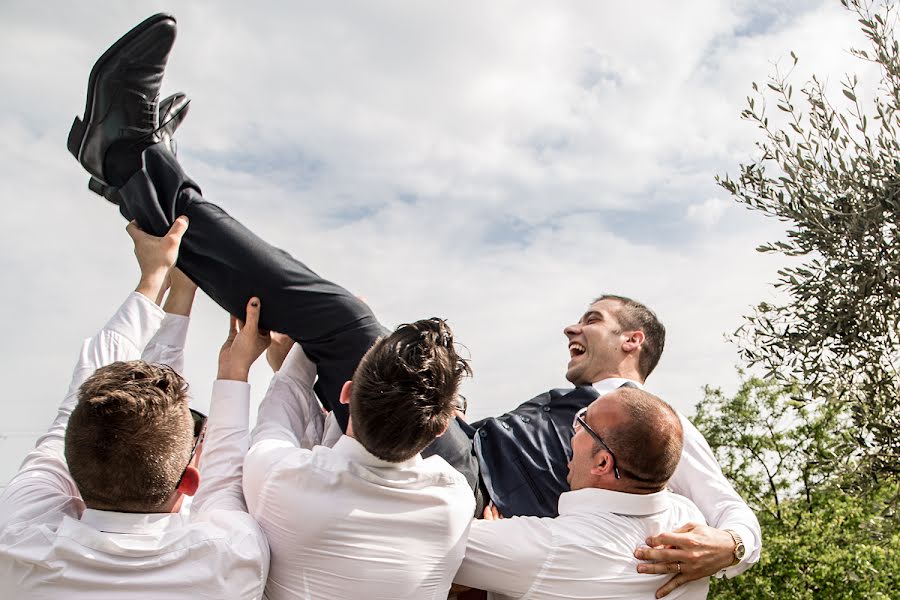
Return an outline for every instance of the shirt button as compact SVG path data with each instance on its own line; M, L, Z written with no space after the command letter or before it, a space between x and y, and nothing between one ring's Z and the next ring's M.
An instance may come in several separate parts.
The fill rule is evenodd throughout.
M530 422L530 418L526 416L522 416L520 420L524 423L528 423Z
M487 431L486 431L483 429L479 431L480 436L483 438L487 437Z
M504 429L509 430L510 428L509 424L505 422L502 422L501 424Z
M543 411L546 412L550 412L550 406L548 405L544 405L542 408Z

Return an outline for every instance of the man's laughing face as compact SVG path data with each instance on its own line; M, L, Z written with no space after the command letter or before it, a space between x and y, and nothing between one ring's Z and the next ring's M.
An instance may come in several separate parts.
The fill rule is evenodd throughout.
M621 304L618 300L606 299L593 303L578 322L565 328L564 333L568 339L568 346L570 358L567 369L566 378L575 385L589 385L606 377L614 370L624 354L622 344L628 339L619 322L617 316Z

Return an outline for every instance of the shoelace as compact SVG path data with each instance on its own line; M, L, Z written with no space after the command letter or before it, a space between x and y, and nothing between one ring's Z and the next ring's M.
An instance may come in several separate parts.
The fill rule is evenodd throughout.
M180 109L168 115L166 120L150 131L137 138L132 142L131 147L135 147L146 141L146 139L151 137L165 129L169 124L176 120L181 113L186 110L191 101L189 99ZM142 118L152 122L157 118L158 104L159 94L151 102L141 102ZM171 140L173 153L174 151L174 140Z

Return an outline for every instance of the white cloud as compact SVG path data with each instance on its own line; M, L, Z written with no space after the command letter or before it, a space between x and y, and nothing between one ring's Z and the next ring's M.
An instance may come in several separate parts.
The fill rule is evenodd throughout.
M717 223L722 217L729 203L717 197L711 197L701 203L688 205L686 216L688 221L699 224L707 228L711 227Z

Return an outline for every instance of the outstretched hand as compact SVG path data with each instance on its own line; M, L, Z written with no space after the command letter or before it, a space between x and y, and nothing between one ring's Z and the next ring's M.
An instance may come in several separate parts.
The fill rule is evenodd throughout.
M181 240L188 227L188 218L180 215L175 221L165 236L157 237L142 231L136 221L132 221L127 225L126 229L134 244L134 250L141 272L141 278L136 291L159 302L167 286L167 281L169 273L177 261Z
M247 381L250 367L262 354L271 343L271 337L269 331L260 331L258 327L261 304L259 299L255 297L248 302L246 313L246 322L240 321L234 316L230 317L229 334L220 351L219 360L218 379L224 379L238 381Z
M734 559L734 540L728 532L698 523L690 522L670 532L665 532L649 538L645 541L650 548L638 548L634 553L635 558L653 562L641 563L636 567L639 573L654 574L675 573L667 583L657 590L656 597L662 598L681 585L700 578L711 576L731 565Z

